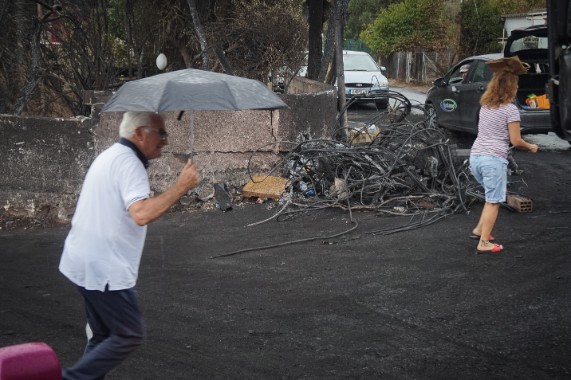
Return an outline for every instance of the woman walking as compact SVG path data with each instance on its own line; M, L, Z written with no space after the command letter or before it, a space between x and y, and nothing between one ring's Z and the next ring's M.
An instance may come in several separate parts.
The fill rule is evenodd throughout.
M480 100L481 107L479 116L478 135L472 147L470 157L470 169L474 177L483 187L485 191L485 203L478 223L472 232L471 238L478 239L477 253L498 253L503 250L503 246L493 242L492 231L498 215L500 203L506 201L507 189L507 172L509 145L535 153L538 149L538 145L527 143L521 136L519 110L513 102L517 94L519 75L526 73L529 67L516 56L486 62L494 72L493 76Z

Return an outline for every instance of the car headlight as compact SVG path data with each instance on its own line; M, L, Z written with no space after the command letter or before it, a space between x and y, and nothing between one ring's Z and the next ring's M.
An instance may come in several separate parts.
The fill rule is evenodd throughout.
M387 79L380 79L378 80L374 80L372 84L372 90L377 90L383 88L388 88L389 84Z

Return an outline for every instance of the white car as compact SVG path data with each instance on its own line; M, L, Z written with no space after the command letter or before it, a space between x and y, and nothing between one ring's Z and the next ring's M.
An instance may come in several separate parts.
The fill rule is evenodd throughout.
M388 80L383 74L386 70L384 66L379 67L371 56L367 52L344 50L343 54L345 90L347 100L354 98L356 102L369 102L374 103L379 108L387 108L388 100L389 85ZM303 76L307 76L307 54L306 56L305 63L299 70L298 75Z
M358 102L372 102L376 104L377 108L387 108L388 100L389 85L388 80L382 73L387 69L378 66L373 58L367 52L344 50L343 55L345 87L345 92L347 100L354 98Z

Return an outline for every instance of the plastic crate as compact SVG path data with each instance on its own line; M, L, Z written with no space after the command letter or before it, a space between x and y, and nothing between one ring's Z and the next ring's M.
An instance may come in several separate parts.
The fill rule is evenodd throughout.
M0 348L0 380L61 380L61 367L57 355L47 344L40 342L33 342Z

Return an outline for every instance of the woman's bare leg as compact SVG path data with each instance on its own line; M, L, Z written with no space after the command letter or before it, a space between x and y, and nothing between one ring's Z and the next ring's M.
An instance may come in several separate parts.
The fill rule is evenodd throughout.
M478 225L481 229L480 234L481 238L478 245L477 250L489 250L493 248L494 244L489 242L487 239L490 236L498 216L500 204L498 203L490 203L486 202L483 209Z

